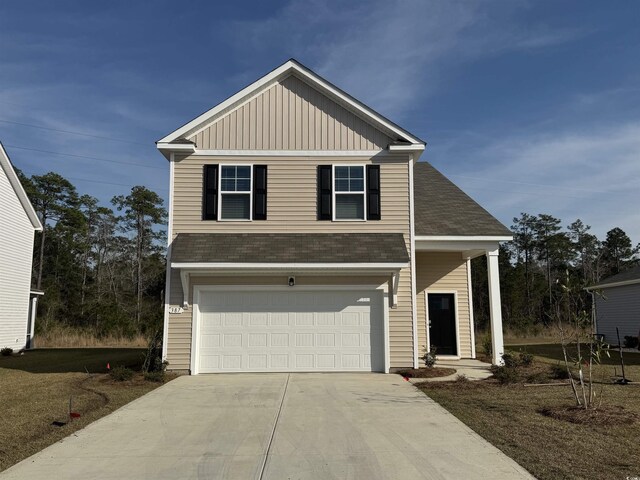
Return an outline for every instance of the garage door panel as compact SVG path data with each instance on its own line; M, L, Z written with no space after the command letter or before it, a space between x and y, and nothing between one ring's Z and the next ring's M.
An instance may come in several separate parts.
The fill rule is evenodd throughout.
M198 366L200 373L255 371L305 371L384 370L384 363L382 294L378 291L364 292L347 291L245 292L226 291L222 292L207 291L200 293L199 310ZM372 364L372 354L376 361Z

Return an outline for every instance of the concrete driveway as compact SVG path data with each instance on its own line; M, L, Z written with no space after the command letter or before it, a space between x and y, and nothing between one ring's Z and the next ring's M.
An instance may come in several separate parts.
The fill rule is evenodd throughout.
M0 474L1 479L218 479L461 479L504 479L531 478L527 472L399 376L378 374L226 374L181 377L146 395Z

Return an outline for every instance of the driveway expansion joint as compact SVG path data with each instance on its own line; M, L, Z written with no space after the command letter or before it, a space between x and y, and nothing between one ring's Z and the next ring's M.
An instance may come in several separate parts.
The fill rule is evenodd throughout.
M258 480L263 480L264 473L265 471L270 451L276 431L279 419L282 411L283 405L287 390L291 373L290 372L287 376L281 397L279 406L273 425L270 437L264 454L263 459L259 473L257 477Z

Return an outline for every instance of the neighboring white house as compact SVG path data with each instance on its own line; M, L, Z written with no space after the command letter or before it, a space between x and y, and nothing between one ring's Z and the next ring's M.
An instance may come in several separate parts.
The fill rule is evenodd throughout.
M599 295L594 295L596 308L596 329L598 334L603 335L606 342L614 345L618 344L616 328L619 328L620 341L624 343L624 336L640 336L640 265L618 274L608 277L597 284L588 288L588 292L598 291Z
M34 232L42 230L42 225L21 184L1 143L0 144L0 348L11 347L14 351L27 347L33 335L35 315L35 296L42 293L31 290L31 279Z

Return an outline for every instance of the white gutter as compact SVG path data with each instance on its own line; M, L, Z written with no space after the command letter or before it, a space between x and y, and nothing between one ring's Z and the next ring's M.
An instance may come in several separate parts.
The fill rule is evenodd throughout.
M621 286L632 285L640 283L640 279L633 279L629 280L597 285L584 288L586 291L590 292L593 290L602 289Z
M174 268L194 270L221 269L246 270L254 270L258 269L273 270L279 269L284 270L300 269L307 270L351 270L356 269L366 271L373 270L388 271L400 269L408 266L408 262L402 263L304 263L300 262L290 263L241 263L219 262L172 262L170 267Z

